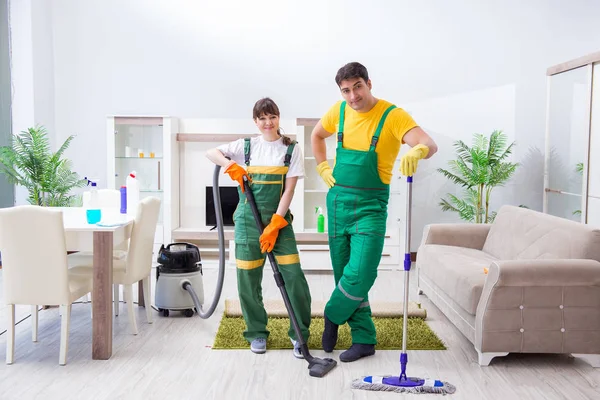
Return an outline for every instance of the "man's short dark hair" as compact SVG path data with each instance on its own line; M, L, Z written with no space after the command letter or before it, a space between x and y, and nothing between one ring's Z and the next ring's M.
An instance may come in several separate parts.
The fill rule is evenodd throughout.
M357 62L352 62L348 63L339 69L336 75L335 80L338 86L340 86L342 81L345 80L360 78L363 78L366 83L369 80L367 68L361 64Z

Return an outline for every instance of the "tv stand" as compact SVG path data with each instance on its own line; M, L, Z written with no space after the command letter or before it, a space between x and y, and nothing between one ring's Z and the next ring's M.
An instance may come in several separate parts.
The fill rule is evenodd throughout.
M216 229L217 227L217 225L214 226L208 231L212 231Z

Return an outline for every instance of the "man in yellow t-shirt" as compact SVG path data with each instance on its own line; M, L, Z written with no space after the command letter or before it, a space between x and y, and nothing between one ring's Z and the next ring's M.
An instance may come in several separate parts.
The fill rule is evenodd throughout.
M333 105L315 126L311 136L312 149L317 162L317 170L330 189L327 195L328 230L330 253L336 286L325 308L325 328L322 339L323 350L330 353L336 345L339 326L347 322L350 326L352 335L352 346L340 355L340 361L349 362L375 354L376 335L368 299L368 294L377 276L377 269L381 258L386 227L389 186L393 173L393 165L402 144L408 144L412 148L402 157L400 172L410 178L416 171L419 160L429 158L438 151L436 144L404 110L384 100L375 98L371 92L372 86L366 67L353 61L339 69L335 79L344 100ZM325 139L337 132L337 146L334 170L327 164Z

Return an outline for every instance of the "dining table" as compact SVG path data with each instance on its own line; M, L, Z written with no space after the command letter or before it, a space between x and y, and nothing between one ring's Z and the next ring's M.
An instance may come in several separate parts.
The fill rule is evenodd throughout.
M133 216L119 213L118 209L101 209L101 220L96 223L88 223L87 216L87 210L83 207L56 207L62 210L66 240L67 252L86 252L91 254L93 258L92 320L92 360L107 360L112 356L113 322L113 310L112 306L113 298L113 251L116 247L120 247L130 238L134 220Z

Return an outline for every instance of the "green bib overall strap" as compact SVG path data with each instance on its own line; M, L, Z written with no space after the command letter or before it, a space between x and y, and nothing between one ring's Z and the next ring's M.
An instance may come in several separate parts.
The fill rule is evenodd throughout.
M343 101L340 106L339 124L338 128L337 139L337 148L343 148L343 132L344 128L345 112L346 101Z
M289 167L293 152L295 146L297 142L295 141L293 141L289 144L291 145L288 145L286 154L284 160L284 165L287 167Z
M284 166L289 168L294 148L297 142L293 141L288 145L286 154L284 158ZM283 181L282 194L285 190L285 183L287 175L287 172L283 177Z
M376 147L382 129L388 115L395 107L397 106L393 105L389 107L388 107L382 116L380 120L376 130L372 138L371 144L369 150L370 151L374 151Z
M244 152L245 162L246 166L249 166L250 160L250 138L244 138Z

